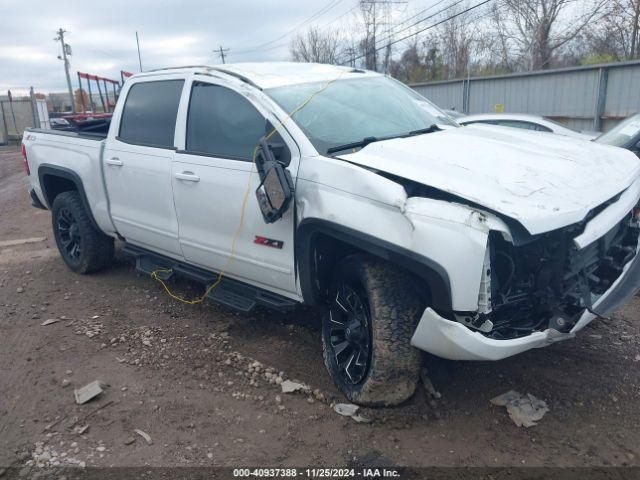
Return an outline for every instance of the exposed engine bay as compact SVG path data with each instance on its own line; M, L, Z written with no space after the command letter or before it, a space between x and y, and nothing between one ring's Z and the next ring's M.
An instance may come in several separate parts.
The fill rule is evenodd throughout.
M579 249L573 240L582 234L587 224L607 207L619 200L620 194L593 209L581 222L542 234L532 235L517 221L450 193L384 172L372 170L402 185L409 197L421 197L463 204L481 211L489 211L503 219L509 225L514 243L505 239L500 232L489 232L489 243L480 284L477 312L453 312L454 318L460 323L492 339L504 340L527 336L536 331L543 331L549 328L565 333L571 331L585 311L592 311L593 304L608 290L623 272L624 268L637 254L640 234L640 203L605 234L592 243Z
M486 336L496 339L510 339L551 328L563 332L569 332L585 310L591 310L593 304L616 280L622 273L625 266L636 254L640 232L640 224L633 210L607 233L596 241L579 251L572 240L581 233L588 219L582 223L533 237L523 244L514 245L495 232L490 234L490 271L483 272L490 277L490 289L486 292L488 300L485 310L472 318L467 316L462 319L464 323L483 332Z

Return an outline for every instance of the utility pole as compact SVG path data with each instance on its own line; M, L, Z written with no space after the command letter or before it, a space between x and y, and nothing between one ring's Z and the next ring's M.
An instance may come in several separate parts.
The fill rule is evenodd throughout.
M76 111L74 97L71 82L69 70L70 64L69 66L68 55L71 55L71 47L65 43L64 38L64 34L67 32L61 28L57 32L57 37L53 40L61 42L62 52L62 56L58 56L59 60L63 60L64 64L65 71L67 84L71 103L72 111L75 115Z
M142 72L143 71L141 57L140 45L138 33L136 30L137 53L138 53L139 64L140 72Z
M389 12L390 6L400 4L406 4L408 0L360 0L360 5L363 12L368 8L365 20L367 27L366 29L368 33L371 25L371 40L365 43L365 64L366 68L373 68L376 72L378 69L377 38L379 22L378 21L378 14L377 5L380 4L382 6L387 28L387 37L390 37L391 28L389 26ZM383 67L384 65L385 74L388 69L388 65L390 60L391 52L390 44L388 44Z
M224 53L229 51L228 47L227 49L223 49L223 48L224 47L220 46L218 51L218 55L221 59L223 64L225 64L226 63L225 58L226 58L226 54L227 53Z

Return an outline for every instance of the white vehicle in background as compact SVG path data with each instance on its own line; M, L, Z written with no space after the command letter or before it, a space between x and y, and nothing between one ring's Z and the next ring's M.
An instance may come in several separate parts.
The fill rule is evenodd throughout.
M167 284L175 274L197 280L206 287L203 296L247 312L257 305L286 310L300 303L322 307L322 340L325 365L336 384L351 401L368 405L394 405L412 396L419 377L422 350L452 360L496 360L572 337L599 314L609 313L640 288L639 234L640 162L627 150L550 135L540 136L514 129L483 127L463 128L410 88L385 76L352 68L302 63L262 63L169 69L138 74L125 81L107 134L30 129L23 137L23 154L33 205L51 210L54 236L63 260L75 273L91 273L111 263L115 237L125 242L124 251L136 259L137 270Z
M525 114L499 113L489 113L485 114L477 114L465 116L455 119L460 125L485 124L509 127L542 132L551 133L568 137L579 138L587 140L592 140L598 136L598 133L578 132L558 123L540 116Z
M631 151L635 154L640 157L640 113L627 118L612 129L596 138L594 141L598 143L615 146L627 149Z

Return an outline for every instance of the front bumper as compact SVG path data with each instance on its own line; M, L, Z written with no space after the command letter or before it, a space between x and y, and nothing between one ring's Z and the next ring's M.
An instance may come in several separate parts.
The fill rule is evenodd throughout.
M576 333L593 320L597 316L586 310L569 333L563 333L553 329L535 332L527 336L508 340L497 340L488 338L476 331L470 329L460 323L443 318L430 308L427 308L423 314L411 340L413 346L443 358L454 360L498 360L535 348L543 347L556 342L574 337ZM640 255L636 254L635 258L626 265L622 274L613 284L594 304L592 310L600 315L606 315L624 303L640 289Z

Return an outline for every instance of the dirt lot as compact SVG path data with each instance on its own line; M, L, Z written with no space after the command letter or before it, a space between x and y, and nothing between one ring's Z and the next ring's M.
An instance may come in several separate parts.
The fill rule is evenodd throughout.
M407 404L393 409L363 409L371 423L359 423L334 413L329 403L342 400L325 372L321 357L317 312L302 308L289 315L263 310L251 315L241 315L215 305L186 306L171 300L150 278L137 276L131 263L122 259L105 272L83 277L71 273L59 258L52 239L49 212L31 208L18 152L15 148L0 149L0 242L31 238L33 242L0 248L0 466L48 465L125 466L344 466L348 465L447 466L619 466L640 464L640 397L639 297L610 319L593 322L577 339L494 363L457 363L426 357L433 383L443 397L435 400L421 388ZM527 429L514 425L504 408L491 405L490 398L512 389L544 399L551 409L537 426ZM80 407L74 403L74 388L98 379L106 386L102 396ZM319 390L312 394L285 394L265 377L297 379ZM177 285L185 294L196 294L197 286ZM134 429L142 430L152 438L151 446ZM46 319L59 319L57 323L41 326Z

